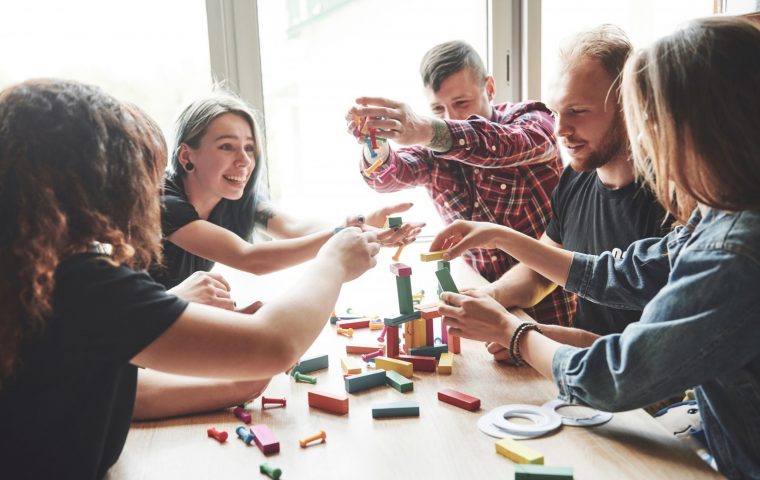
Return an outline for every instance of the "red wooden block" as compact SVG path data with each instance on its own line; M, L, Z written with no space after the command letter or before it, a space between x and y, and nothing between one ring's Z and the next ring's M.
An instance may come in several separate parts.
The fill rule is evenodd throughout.
M355 329L362 328L369 328L370 320L365 318L364 319L360 319L344 320L336 322L336 326L340 328L351 328Z
M397 359L409 362L413 364L413 371L423 371L436 372L436 357L428 357L408 355L399 355Z
M434 336L433 319L431 318L427 318L425 319L426 325L426 345L434 345Z
M441 315L438 311L438 306L437 304L433 306L427 306L423 308L421 306L415 309L420 312L422 318L428 320L441 317Z
M308 392L308 403L310 407L319 409L338 414L347 414L349 410L349 398L345 395L336 395L312 390Z
M388 326L386 333L386 356L392 358L397 358L399 355L399 334L397 326Z
M450 335L449 340L449 350L450 352L455 354L459 354L461 350L461 346L460 337L455 335Z
M371 345L370 344L366 345L356 344L346 344L346 353L351 354L351 353L355 354L359 354L372 353L383 347L379 344Z
M261 451L266 455L279 452L280 450L280 443L269 428L269 427L264 424L257 424L249 428L254 437L254 441Z
M390 270L394 275L402 277L411 276L412 274L412 268L402 263L394 263L390 265Z
M444 402L471 411L479 410L481 402L480 399L471 396L451 389L445 389L438 392L438 399Z

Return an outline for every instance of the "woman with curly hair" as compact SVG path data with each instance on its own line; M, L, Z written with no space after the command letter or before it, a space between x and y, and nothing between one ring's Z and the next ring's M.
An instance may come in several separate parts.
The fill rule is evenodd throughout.
M353 279L375 264L379 247L376 234L349 227L327 240L293 288L303 292L295 299L289 296L271 301L250 318L234 312L188 302L167 293L143 271L161 258L159 194L166 156L163 140L155 135L144 116L94 87L59 80L34 80L0 91L0 269L0 466L14 478L101 478L117 459L126 440L134 404L138 365L169 373L244 382L261 382L293 365L319 334L344 282ZM291 328L277 328L284 320Z

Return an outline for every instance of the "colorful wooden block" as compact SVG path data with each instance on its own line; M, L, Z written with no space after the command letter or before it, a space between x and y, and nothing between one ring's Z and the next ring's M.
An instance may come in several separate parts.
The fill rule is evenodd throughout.
M438 392L438 399L444 402L471 411L479 410L481 403L480 399L477 398L452 389L445 389Z
M417 311L419 312L421 317L425 319L433 319L441 317L441 314L438 312L439 304L427 306L423 308L417 307Z
M436 251L421 253L420 258L422 262L428 262L435 261L443 259L443 255L448 250L443 250L439 251Z
M455 354L459 354L461 351L461 340L459 336L455 335L449 335L449 339L448 343L450 351Z
M410 355L417 356L435 357L437 361L441 354L441 353L448 352L448 345L443 344L443 345L428 346L416 348L412 348L409 353Z
M376 330L380 330L384 327L384 323L381 321L379 322L370 322L369 325L369 329L373 331Z
M398 359L412 363L413 367L413 371L419 371L436 372L436 358L432 356L399 355Z
M448 352L442 352L439 358L437 370L439 374L451 374L453 369L453 360L454 358L452 353Z
M376 351L380 348L382 348L382 344L346 344L346 354L360 354L371 353Z
M412 268L409 266L402 263L394 263L390 265L390 270L394 275L399 276L411 276L412 272Z
M389 318L384 318L384 324L387 326L398 326L410 321L415 320L420 318L420 312L411 312L413 313L398 315L400 316Z
M426 340L426 320L421 318L408 323L406 325L412 325L412 340L410 348L422 347L427 345Z
M344 380L346 393L354 393L379 386L385 385L386 373L384 369L377 369L379 370L370 371L363 373L346 377Z
M375 363L376 367L382 369L395 371L408 378L412 378L413 368L412 363L394 358L384 357L375 357Z
M450 292L459 293L459 292L453 279L450 270L443 268L436 271L436 275L438 279L441 289L446 292Z
M279 452L280 450L280 443L266 424L256 424L249 428L254 437L254 441L261 451L266 455Z
M539 453L514 440L507 438L503 438L495 443L496 452L508 458L516 463L527 464L544 464L544 457Z
M399 353L399 334L397 326L387 326L386 335L386 342L385 353L387 357L394 358L398 357Z
M396 402L381 403L373 405L372 412L373 418L398 417L401 416L419 416L419 403L412 401L400 401Z
M349 357L341 358L341 366L344 372L350 374L357 374L362 372L363 366L363 362L355 358Z
M399 227L403 224L402 217L387 217L387 224L389 228L398 227Z
M518 464L514 466L515 476L515 480L573 480L573 469L570 467L563 467L539 465L527 464Z
M313 390L308 392L308 405L312 408L318 409L341 415L349 413L349 398L343 394L332 394Z
M395 389L402 393L413 390L413 382L397 372L390 370L386 370L386 383Z
M370 320L366 318L359 319L341 320L335 323L338 328L354 328L352 329L369 328Z
M434 345L434 326L432 318L424 318L426 325L426 334L425 345Z
M414 313L414 306L412 297L411 280L411 276L397 276L396 281L399 310L400 314L409 314Z
M315 355L313 356L303 357L296 366L292 368L291 375L296 372L303 373L309 373L314 371L328 368L329 362L328 355Z
M444 268L450 270L450 262L448 261L441 260L437 262L437 270L444 269Z

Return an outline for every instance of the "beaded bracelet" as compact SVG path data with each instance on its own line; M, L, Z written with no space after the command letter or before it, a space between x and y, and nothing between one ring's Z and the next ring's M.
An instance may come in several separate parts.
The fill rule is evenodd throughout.
M509 349L509 353L516 366L520 367L526 365L519 352L519 344L520 340L526 331L531 330L537 331L538 333L542 333L538 324L531 322L524 322L516 328L510 340Z

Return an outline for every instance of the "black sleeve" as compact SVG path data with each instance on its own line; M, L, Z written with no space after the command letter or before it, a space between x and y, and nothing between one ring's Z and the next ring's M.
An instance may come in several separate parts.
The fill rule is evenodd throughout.
M116 267L101 256L81 261L69 271L61 307L68 311L68 317L72 319L72 328L65 330L69 342L77 347L66 350L80 352L99 361L107 360L121 364L128 362L172 325L187 307L188 302L167 293L162 285L155 282L145 273L136 272L124 266Z
M162 210L161 214L162 228L162 234L164 239L186 225L200 218L194 207L182 196L167 193L161 197Z

